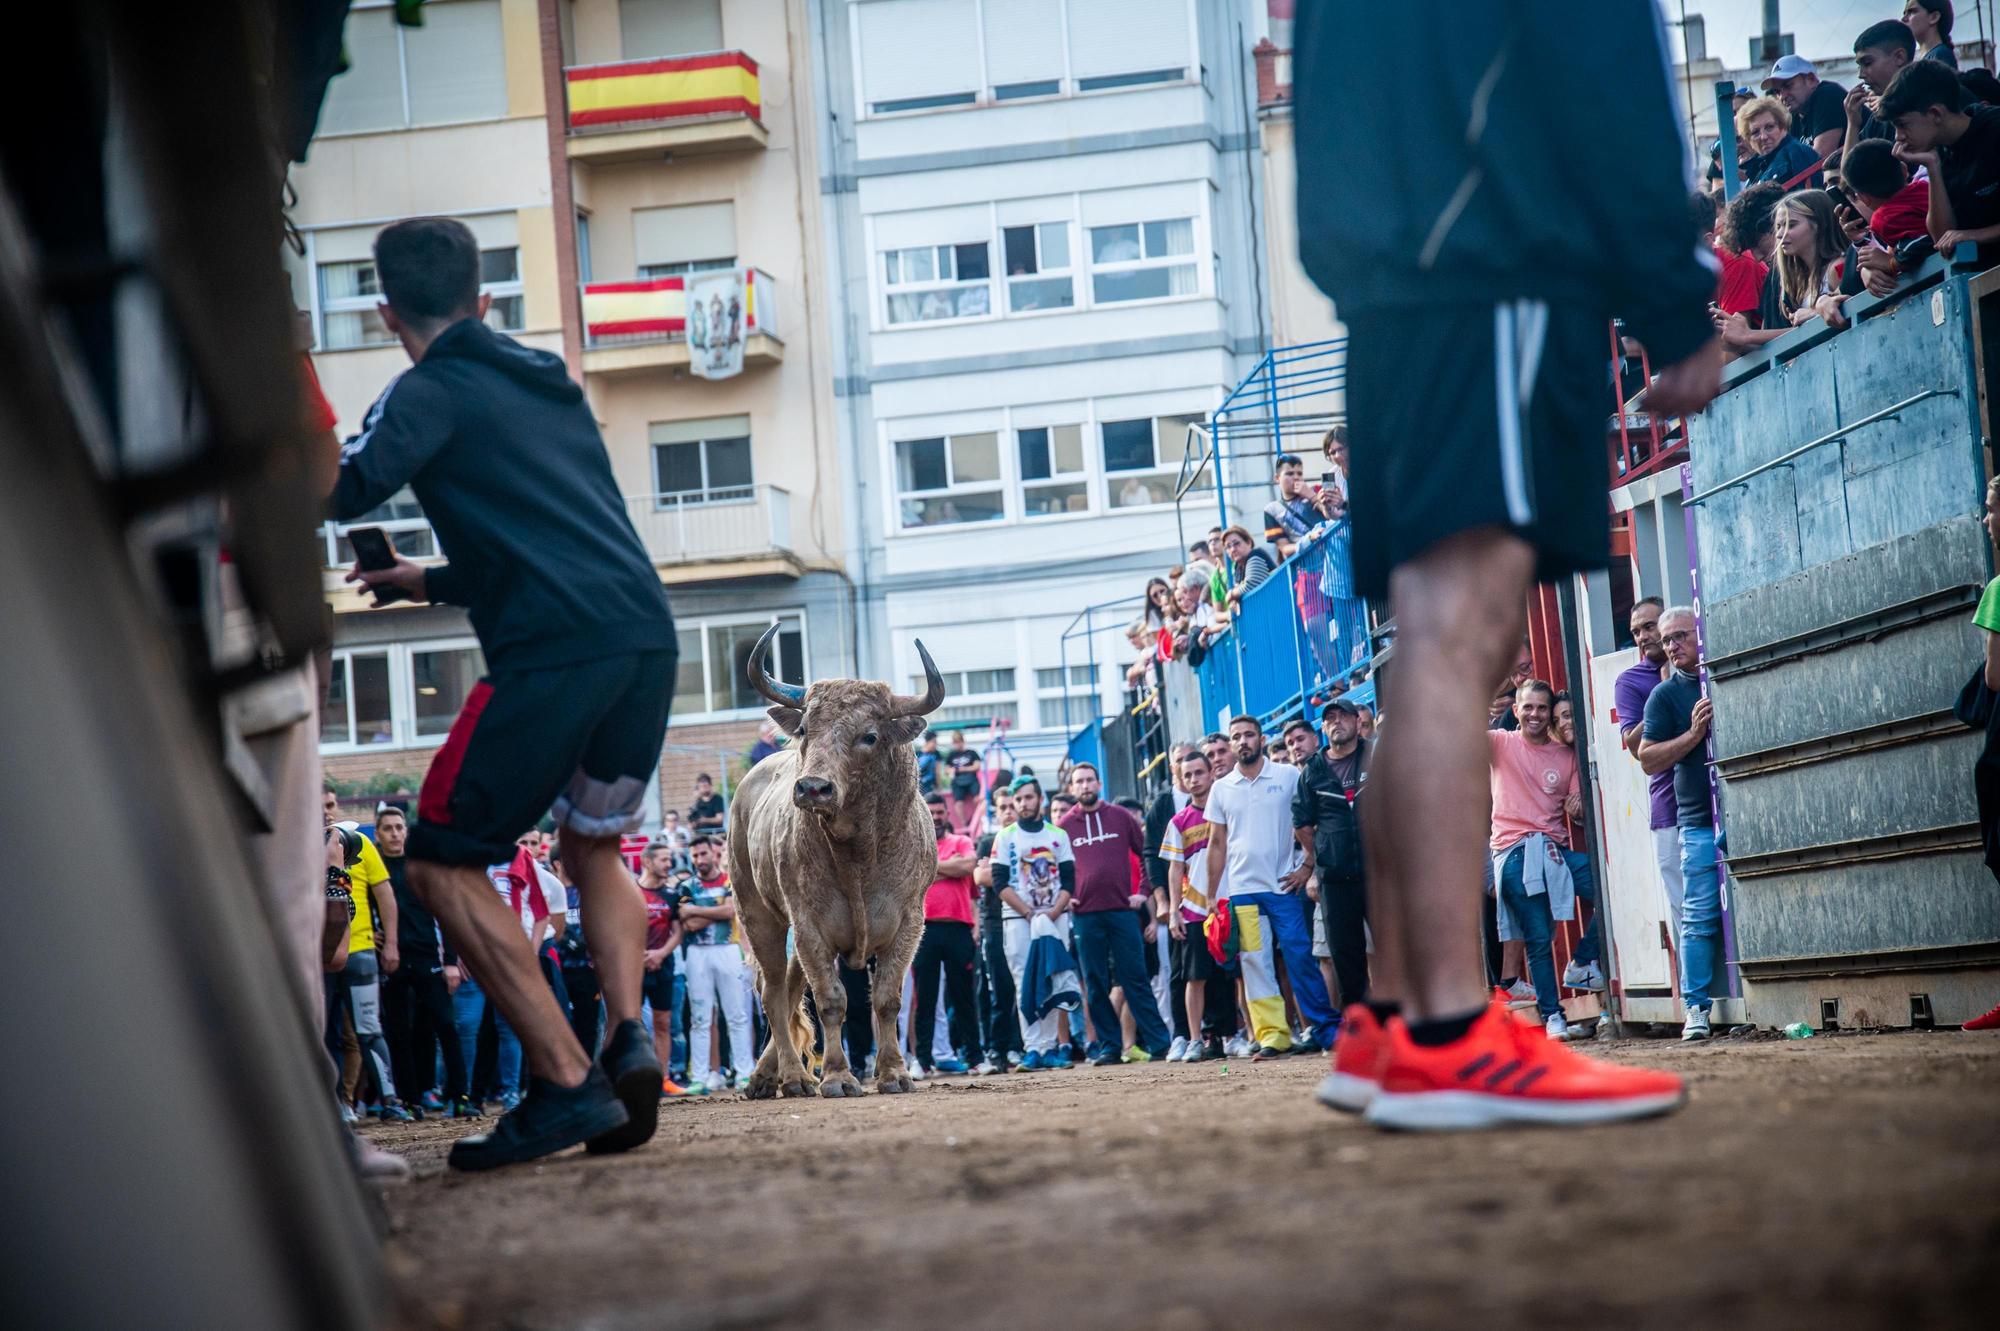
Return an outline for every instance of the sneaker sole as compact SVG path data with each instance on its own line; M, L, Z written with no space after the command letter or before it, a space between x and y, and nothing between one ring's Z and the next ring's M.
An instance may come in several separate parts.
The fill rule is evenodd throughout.
M612 1084L628 1115L628 1123L591 1138L585 1144L587 1153L596 1155L618 1153L634 1149L651 1139L656 1130L663 1074L657 1063L649 1065L628 1067Z
M1366 1120L1380 1128L1405 1131L1468 1131L1515 1125L1577 1126L1610 1123L1661 1115L1678 1109L1687 1102L1685 1089L1676 1092L1614 1099L1558 1101L1460 1091L1440 1091L1405 1093L1377 1092L1365 1111Z
M1363 1113L1380 1091L1379 1083L1350 1073L1334 1072L1324 1078L1315 1092L1315 1098L1322 1104L1339 1112L1350 1113Z

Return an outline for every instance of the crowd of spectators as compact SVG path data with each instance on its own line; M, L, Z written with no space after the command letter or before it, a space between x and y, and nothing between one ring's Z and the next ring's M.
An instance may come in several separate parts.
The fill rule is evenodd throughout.
M1812 62L1794 54L1779 58L1759 89L1739 87L1733 100L1740 190L1717 218L1724 177L1718 142L1694 213L1722 267L1710 314L1729 354L1743 355L1795 328L1819 322L1837 330L1848 326L1847 302L1860 294L1887 295L1932 253L1971 243L1984 261L2000 254L2000 83L1987 69L1957 70L1950 42L1951 4L1909 0L1900 16L1867 25L1853 42L1858 80L1852 90L1820 78Z

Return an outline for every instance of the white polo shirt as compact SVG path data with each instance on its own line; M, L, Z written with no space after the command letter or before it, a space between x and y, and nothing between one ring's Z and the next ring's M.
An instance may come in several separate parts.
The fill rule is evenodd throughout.
M1275 763L1267 756L1254 780L1246 780L1240 768L1215 783L1207 800L1206 821L1226 827L1227 839L1224 879L1209 895L1233 898L1280 891L1279 878L1290 869L1298 851L1292 823L1292 800L1301 776L1298 768Z

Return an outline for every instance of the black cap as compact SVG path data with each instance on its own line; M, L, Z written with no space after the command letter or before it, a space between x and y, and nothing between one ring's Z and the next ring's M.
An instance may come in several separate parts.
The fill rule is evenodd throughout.
M1344 698L1335 698L1324 704L1320 712L1321 720L1326 719L1333 711L1341 711L1358 718L1359 710L1355 705Z

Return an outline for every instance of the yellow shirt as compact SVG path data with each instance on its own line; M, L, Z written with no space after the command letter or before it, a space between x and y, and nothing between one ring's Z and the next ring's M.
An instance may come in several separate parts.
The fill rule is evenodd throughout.
M374 843L364 835L362 853L350 870L355 909L350 928L349 955L375 949L374 917L371 888L389 879L389 873Z

